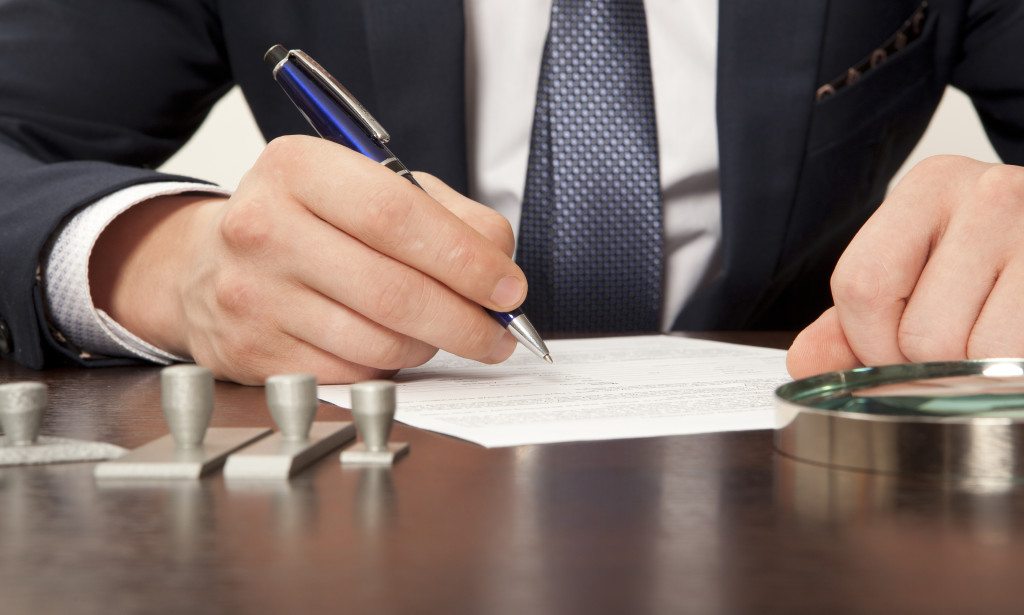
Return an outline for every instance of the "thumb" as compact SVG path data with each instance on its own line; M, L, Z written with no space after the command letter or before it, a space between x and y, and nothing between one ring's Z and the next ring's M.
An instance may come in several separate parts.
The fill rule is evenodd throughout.
M862 365L853 352L846 338L835 307L831 307L816 320L797 335L787 354L787 368L791 376L795 379L803 378L824 372L851 369Z

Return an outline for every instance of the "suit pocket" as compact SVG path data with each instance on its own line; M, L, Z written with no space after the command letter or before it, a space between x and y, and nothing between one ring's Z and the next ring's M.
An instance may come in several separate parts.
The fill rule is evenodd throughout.
M900 114L907 104L913 105L914 98L929 99L935 71L935 41L937 29L938 11L928 11L927 2L923 4L893 36L866 58L849 69L846 74L818 88L808 143L809 150L812 154L871 130L884 128L887 119Z

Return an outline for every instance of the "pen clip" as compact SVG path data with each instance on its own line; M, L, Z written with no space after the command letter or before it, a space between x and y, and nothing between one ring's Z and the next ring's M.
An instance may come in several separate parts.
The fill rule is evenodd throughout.
M295 49L288 52L288 57L294 61L342 104L364 128L370 136L383 145L390 141L390 135L356 98L329 73L307 54L301 50Z

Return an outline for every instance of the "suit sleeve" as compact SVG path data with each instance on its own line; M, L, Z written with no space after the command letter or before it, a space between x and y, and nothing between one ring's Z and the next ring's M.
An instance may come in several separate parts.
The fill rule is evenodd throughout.
M1024 3L1019 0L975 0L969 4L960 57L955 64L952 80L952 84L970 95L992 144L1004 162L1024 166Z
M232 85L215 10L200 0L105 0L96 3L71 0L0 0L0 269L0 353L32 368L79 359L48 326L39 267L49 242L62 222L83 206L116 191L140 183L178 179L152 171L180 147L199 126L214 102Z

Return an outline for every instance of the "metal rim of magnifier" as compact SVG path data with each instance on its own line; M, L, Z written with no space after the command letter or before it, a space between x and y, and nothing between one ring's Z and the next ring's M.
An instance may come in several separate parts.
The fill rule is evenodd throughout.
M821 409L799 401L820 392L857 389L920 379L982 374L991 369L1024 371L1024 360L1015 358L891 365L828 373L788 383L775 390L776 424L774 439L776 449L785 455L801 460L836 467L873 472L928 475L955 478L983 478L1010 479L1024 477L1024 421L1001 417L881 415Z

